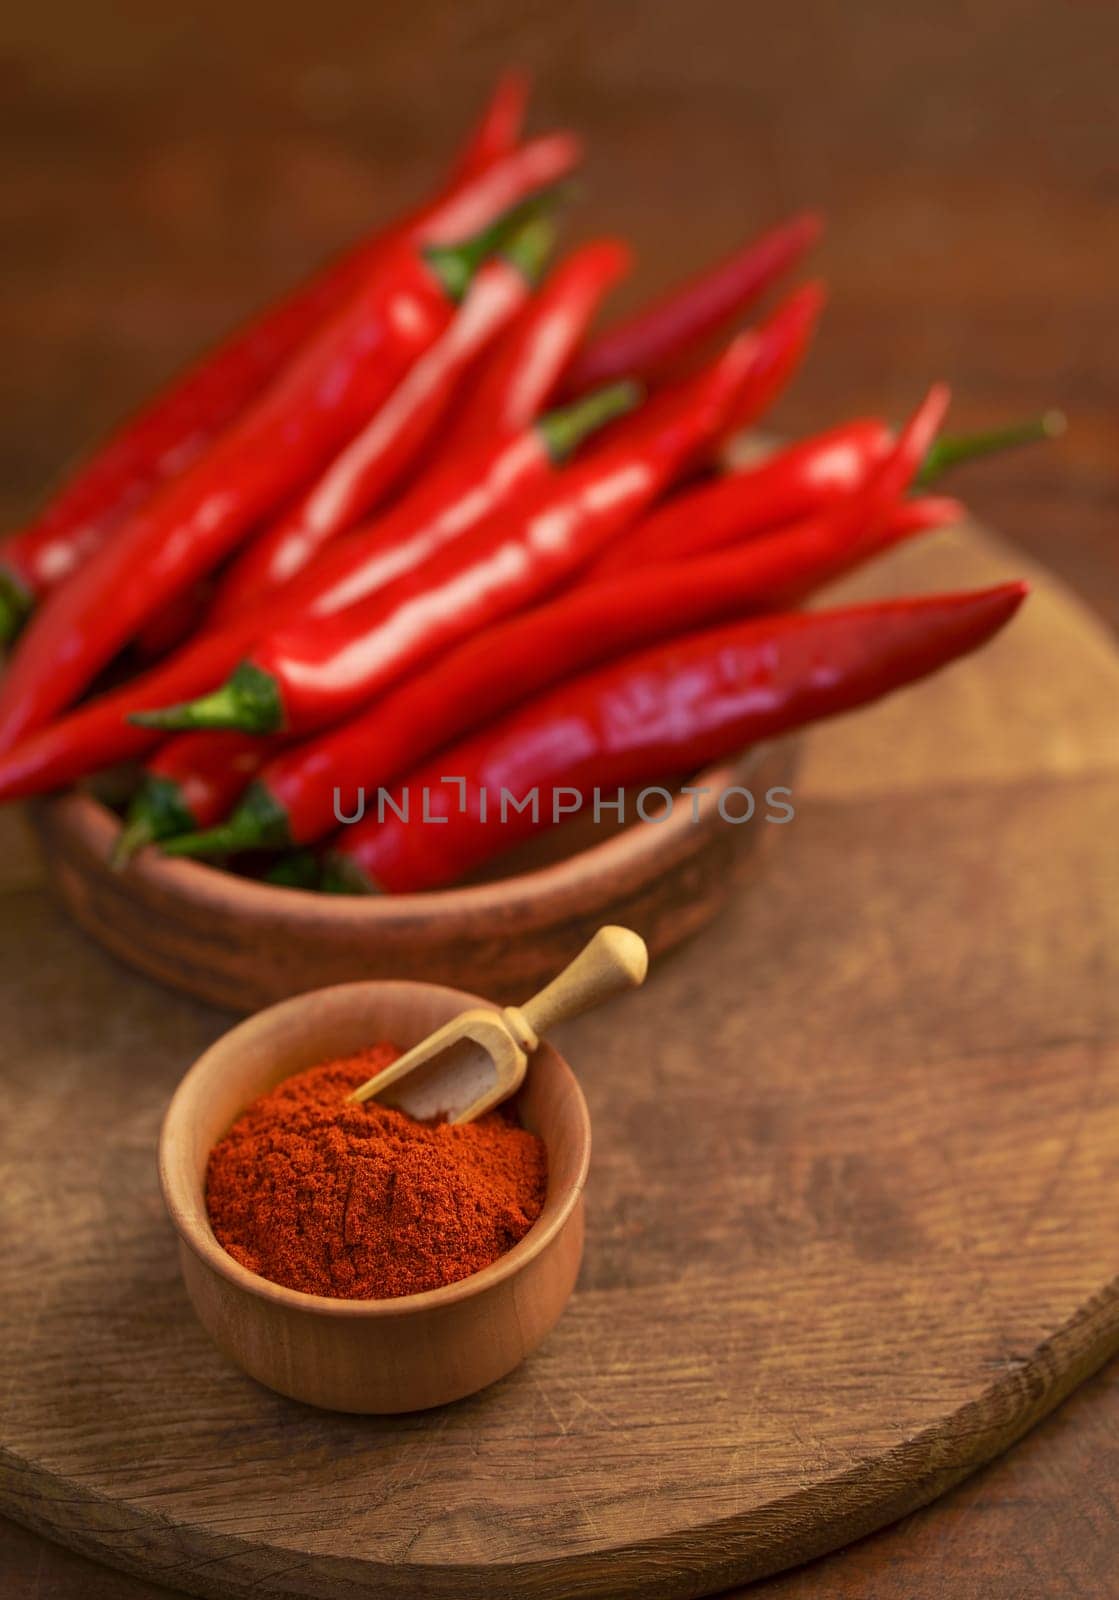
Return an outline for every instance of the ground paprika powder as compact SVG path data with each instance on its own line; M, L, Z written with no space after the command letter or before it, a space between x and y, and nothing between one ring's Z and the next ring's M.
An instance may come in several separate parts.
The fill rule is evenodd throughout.
M465 1125L425 1124L373 1101L353 1104L347 1094L400 1055L393 1045L379 1044L346 1058L327 1062L286 1079L247 1108L210 1154L206 1185L207 1208L217 1241L240 1263L274 1282L309 1293L349 1299L394 1297L432 1289L462 1279L496 1260L524 1236L543 1208L547 1176L545 1145L501 1108Z

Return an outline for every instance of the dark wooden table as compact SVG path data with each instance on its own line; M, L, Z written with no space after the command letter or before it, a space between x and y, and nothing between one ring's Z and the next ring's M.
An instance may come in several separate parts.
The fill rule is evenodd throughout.
M1114 360L1115 286L1119 272L1119 118L1113 83L1119 16L1112 8L1007 0L843 7L810 0L791 11L743 0L642 4L637 0L573 0L550 8L432 0L376 7L363 0L173 7L44 0L8 19L1 52L6 273L2 320L0 512L16 520L62 461L208 339L375 216L402 203L425 183L502 63L516 59L538 72L537 126L570 119L589 137L593 151L577 229L623 228L640 249L640 273L618 302L645 294L777 216L809 202L827 208L832 227L818 259L833 296L814 361L773 418L782 429L800 431L861 410L899 414L933 375L952 381L961 428L1063 405L1073 425L1063 445L972 470L956 481L983 518L1020 541L1119 625L1117 380ZM1112 1595L1118 1550L1119 1378L1113 1368L1086 1386L1010 1455L934 1506L840 1554L762 1585L759 1594L868 1600L1031 1600ZM99 1568L9 1524L0 1526L0 1574L10 1600L151 1600L168 1592Z

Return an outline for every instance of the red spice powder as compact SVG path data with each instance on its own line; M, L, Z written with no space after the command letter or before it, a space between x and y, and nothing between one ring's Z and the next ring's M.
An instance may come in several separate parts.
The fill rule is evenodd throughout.
M393 1045L380 1044L354 1055L317 1066L287 1079L247 1108L210 1154L205 1198L214 1232L221 1245L244 1266L277 1283L309 1293L344 1298L385 1298L428 1290L462 1279L496 1260L524 1236L543 1208L547 1177L546 1151L541 1139L518 1126L501 1108L465 1125L425 1124L375 1102L349 1103L347 1094L401 1054Z

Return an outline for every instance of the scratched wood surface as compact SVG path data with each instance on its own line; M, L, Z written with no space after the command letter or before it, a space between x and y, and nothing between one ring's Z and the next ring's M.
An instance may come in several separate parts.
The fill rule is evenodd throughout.
M810 0L793 14L745 0L701 0L685 8L602 0L548 8L426 0L395 8L332 0L315 8L201 0L188 11L91 0L46 0L6 16L0 46L5 283L0 302L0 509L12 520L28 508L55 467L210 337L362 225L368 213L414 195L500 63L513 56L542 76L537 126L570 115L593 140L584 230L621 225L636 235L641 261L628 301L728 244L744 227L802 203L826 203L832 226L819 259L834 292L817 355L775 418L791 432L879 406L896 415L934 372L954 381L961 427L1062 403L1074 424L1062 449L971 470L959 484L989 518L1073 582L1099 614L1119 622L1115 526L1119 487L1112 329L1119 232L1113 161L1119 139L1112 67L1119 36L1116 10L1024 0L840 7ZM932 1507L842 1553L762 1585L781 1597L876 1600L1050 1600L1055 1594L1111 1596L1119 1537L1114 1505L1119 1407L1114 1365L1004 1459ZM147 1600L172 1591L95 1565L12 1524L0 1522L0 1573L13 1600ZM1103 1044L1115 1027L1071 1000L1076 983L1048 947L1015 995L991 983L996 1018L1028 999L1032 1027L1057 985L1055 1037ZM4 902L6 938L23 943L48 1009L66 997L54 920L23 921L31 895ZM99 1023L109 1041L126 1041L138 1003L128 991L92 986L117 1009ZM861 753L831 774L832 791L864 783L869 722L842 725ZM30 887L36 868L13 824L4 823L9 881ZM46 1029L64 1056L86 1048L90 1019L73 1014ZM159 1003L184 1061L196 1041L175 1003L146 1000L148 1018ZM881 815L867 808L847 814L843 836L868 848ZM1036 872L1049 871L1055 818L1037 816ZM1094 816L1071 797L1066 833L1093 827ZM1108 681L1087 667L1077 696L1105 695ZM24 966L0 968L5 999L24 983ZM1056 674L1038 667L1033 692L1050 695ZM908 995L894 1006L898 1028L912 1027ZM876 936L892 956L893 929Z
M901 1516L1004 1448L1119 1346L1113 1193L1119 1173L1119 745L1096 706L1119 698L1119 658L1084 611L1038 573L1020 626L988 651L880 708L807 739L796 814L726 918L659 968L645 993L567 1027L562 1043L585 1083L596 1133L587 1255L578 1293L556 1332L530 1363L491 1390L437 1414L382 1420L329 1417L279 1399L240 1376L210 1346L189 1312L156 1190L152 1143L172 1084L224 1019L127 974L66 925L15 848L0 944L0 966L13 986L6 1014L9 1107L0 1144L5 1189L20 1223L5 1239L0 1301L0 1509L82 1551L203 1595L697 1596L786 1567ZM860 586L877 592L986 581L1024 564L997 542L967 529L898 557Z

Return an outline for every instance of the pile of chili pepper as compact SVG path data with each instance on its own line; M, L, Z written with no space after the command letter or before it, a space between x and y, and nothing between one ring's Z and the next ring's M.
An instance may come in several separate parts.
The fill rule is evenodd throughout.
M879 698L983 644L1022 603L1023 585L829 610L798 609L828 583L907 540L959 519L959 503L929 489L956 462L1057 431L1055 416L981 436L940 436L949 395L936 384L896 433L880 418L859 418L728 468L727 443L762 418L805 359L825 298L818 282L792 289L760 322L742 326L763 296L798 264L821 230L815 214L793 217L628 317L597 327L604 300L632 265L626 242L605 235L554 259L565 181L583 155L572 133L524 138L525 79L508 73L435 194L405 216L375 229L173 382L74 472L35 519L0 543L0 634L12 647L0 688L0 800L51 792L126 762L142 762L116 851L119 865L149 843L299 886L403 892L452 883L605 788L681 777L748 745ZM536 805L488 806L489 795L533 792ZM409 811L409 793L424 794L424 817ZM372 792L382 803L353 824Z

